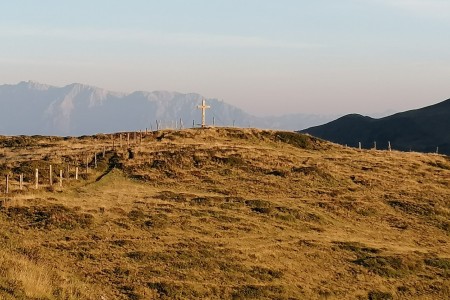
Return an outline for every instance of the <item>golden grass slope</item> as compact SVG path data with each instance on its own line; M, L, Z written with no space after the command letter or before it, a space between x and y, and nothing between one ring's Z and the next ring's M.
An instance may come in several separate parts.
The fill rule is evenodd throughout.
M144 137L141 143L120 147L116 137L113 151L111 137L103 135L79 138L9 137L0 138L0 174L10 174L13 192L3 197L0 215L0 299L448 299L450 294L450 159L445 156L426 154L351 149L295 133L231 128L210 128L154 132ZM60 169L64 170L64 187L48 186L48 167L53 165L55 182ZM41 168L40 190L34 190L34 168ZM18 191L18 176L23 173L27 184L24 191ZM80 167L80 181L74 181L74 166ZM98 153L98 166L94 169L93 152ZM86 156L90 165L89 173L84 175ZM103 146L107 150L103 159Z

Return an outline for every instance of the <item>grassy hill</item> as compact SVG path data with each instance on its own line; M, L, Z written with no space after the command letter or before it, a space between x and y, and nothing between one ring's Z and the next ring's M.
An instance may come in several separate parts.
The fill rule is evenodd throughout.
M132 142L128 150L125 139L114 138L109 135L76 138L24 137L0 137L0 175L10 174L10 192L1 197L0 220L0 299L381 299L448 299L450 294L450 160L447 156L344 148L309 136L285 132L222 128L154 132ZM36 191L34 180L36 167L40 170L40 186ZM49 186L49 165L53 168L54 185ZM25 186L19 191L19 174L24 174ZM63 188L59 187L57 175L63 169ZM79 181L74 178L75 166L79 167Z
M323 125L310 128L300 131L331 141L345 145L357 146L360 141L364 148L372 148L375 141L380 149L387 149L389 141L395 149L405 151L416 151L428 153L435 153L438 147L438 152L443 154L450 155L450 99L437 104L423 108L399 113L380 119L375 119L355 114L347 115L329 123Z

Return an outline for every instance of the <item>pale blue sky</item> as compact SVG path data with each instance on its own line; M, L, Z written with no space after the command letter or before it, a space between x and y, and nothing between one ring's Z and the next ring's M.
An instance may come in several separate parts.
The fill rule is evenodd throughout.
M392 109L399 111L432 104L450 97L450 1L445 0L163 0L96 1L16 0L0 2L0 84L31 80L60 86L75 82L93 85L116 91L152 90L166 90L184 92L197 92L207 97L223 99L256 115L291 113L306 113L337 114L355 112L367 114Z

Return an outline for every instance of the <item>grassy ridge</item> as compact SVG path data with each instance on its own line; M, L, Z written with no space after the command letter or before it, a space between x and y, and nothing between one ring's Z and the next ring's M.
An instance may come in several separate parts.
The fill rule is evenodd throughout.
M114 152L110 136L102 136L67 139L39 137L27 138L4 138L0 143L0 172L18 175L23 172L30 182L22 192L14 184L12 193L4 197L0 211L0 299L183 299L187 298L248 299L413 299L450 297L450 246L450 161L445 156L379 151L360 151L335 145L307 136L284 132L238 129L216 128L210 129L157 132L145 137L143 143L120 148L116 139ZM41 189L34 191L32 181L36 165L45 170L50 163L56 170L69 168L63 188L46 186L48 175L42 170ZM90 170L78 182L73 179L75 164L81 168L93 151L98 153L98 166L88 159ZM105 157L101 153L104 146L107 150Z

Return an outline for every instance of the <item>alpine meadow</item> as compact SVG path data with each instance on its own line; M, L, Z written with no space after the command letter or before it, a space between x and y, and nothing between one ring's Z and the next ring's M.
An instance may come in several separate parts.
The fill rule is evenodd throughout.
M450 158L442 155L348 148L309 136L290 132L231 128L198 128L191 129L89 136L74 138L23 136L1 138L1 173L8 176L8 192L2 199L0 214L0 296L4 299L372 299L446 299L450 297ZM36 168L39 174L36 185Z

